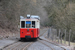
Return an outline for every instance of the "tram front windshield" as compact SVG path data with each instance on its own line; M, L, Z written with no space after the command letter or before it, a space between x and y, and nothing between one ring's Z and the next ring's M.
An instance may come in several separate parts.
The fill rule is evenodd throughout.
M35 28L35 21L21 21L21 28Z

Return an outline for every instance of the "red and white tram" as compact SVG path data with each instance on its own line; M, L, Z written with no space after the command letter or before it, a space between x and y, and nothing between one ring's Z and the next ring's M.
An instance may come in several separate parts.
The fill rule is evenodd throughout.
M27 14L27 18L21 18L20 21L20 38L23 39L25 38L26 39L32 38L37 39L39 37L40 27L40 21L38 17L40 16L30 15L32 16L28 15Z

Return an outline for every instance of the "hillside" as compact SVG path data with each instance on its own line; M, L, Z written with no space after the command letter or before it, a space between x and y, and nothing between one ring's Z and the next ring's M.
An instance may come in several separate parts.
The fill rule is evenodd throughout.
M67 31L67 35L68 33L69 35L69 30L71 30L71 34L70 38L71 36L71 41L73 41L74 43L75 37L75 14L74 16L75 12L75 0L56 0L52 1L52 2L51 6L50 4L45 7L46 10L49 18L50 20L48 25L53 27L57 29L60 29L65 30L66 28ZM68 35L67 36L66 40L67 38L68 40ZM64 40L64 35L63 38Z
M75 1L73 0L0 0L0 34L3 34L1 35L5 34L5 36L7 32L7 34L10 33L16 33L14 32L18 33L19 31L18 30L19 20L20 16L22 16L26 17L27 14L35 15L39 15L41 19L40 22L41 20L41 26L46 26L53 27L57 29L67 29L67 31L72 30L72 35L71 35L73 40L71 41L74 41L75 39L75 35L74 37L75 33L75 14L74 16L75 12L75 6L74 8L75 4Z
M45 11L44 6L48 5L47 4L47 2L52 2L49 0L50 1L46 0L48 1L44 0L0 0L0 34L13 33L18 32L19 19L21 15L22 16L26 17L27 14L35 15L39 15L41 19L41 25L43 25L44 27L45 23L48 23L46 21L48 21L48 18L46 10ZM45 19L46 19L47 20L45 20Z

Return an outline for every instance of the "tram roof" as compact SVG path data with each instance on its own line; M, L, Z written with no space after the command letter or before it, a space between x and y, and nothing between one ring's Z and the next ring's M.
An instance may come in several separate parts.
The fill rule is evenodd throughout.
M35 21L39 19L29 19L23 18L25 19L20 19L20 21Z

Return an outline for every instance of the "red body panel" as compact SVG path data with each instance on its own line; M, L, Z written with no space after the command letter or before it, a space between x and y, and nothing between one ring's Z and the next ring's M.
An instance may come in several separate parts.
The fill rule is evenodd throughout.
M30 38L35 38L39 37L39 28L20 28L20 38L25 38L26 36L30 36Z

